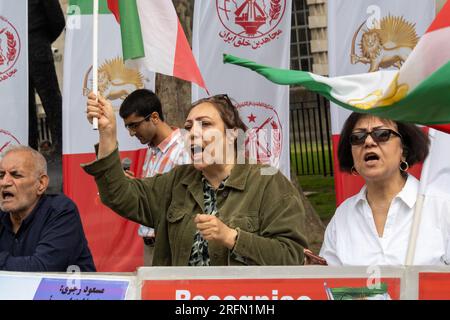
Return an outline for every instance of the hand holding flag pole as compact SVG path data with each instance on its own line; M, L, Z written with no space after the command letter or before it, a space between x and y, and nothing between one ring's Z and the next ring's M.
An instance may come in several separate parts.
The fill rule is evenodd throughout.
M98 95L98 21L99 5L98 0L94 0L93 3L93 65L92 69L93 75L93 87L92 91L94 92L97 97ZM98 118L93 118L93 128L94 130L98 130Z

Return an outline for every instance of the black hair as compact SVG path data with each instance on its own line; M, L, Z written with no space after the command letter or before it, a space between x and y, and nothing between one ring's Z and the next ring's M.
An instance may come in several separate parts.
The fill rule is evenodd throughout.
M119 111L119 115L124 119L128 117L133 114L144 117L148 116L154 112L157 112L160 119L164 122L164 116L163 116L161 103L159 99L156 94L152 91L147 89L138 89L127 96L127 97L123 102L121 106Z
M428 156L430 140L428 136L417 126L413 124L401 122L380 118L381 120L395 124L397 127L398 133L402 136L401 140L403 149L403 156L405 157L405 161L411 166L424 160ZM361 119L367 117L377 117L372 115L353 112L346 121L341 132L339 145L338 148L338 157L340 169L345 172L351 173L351 170L354 165L350 141L350 136L357 122Z

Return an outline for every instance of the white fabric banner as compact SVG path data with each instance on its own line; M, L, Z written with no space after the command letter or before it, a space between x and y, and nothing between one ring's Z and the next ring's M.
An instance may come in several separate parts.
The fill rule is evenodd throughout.
M207 87L211 95L225 93L236 101L242 120L251 129L246 141L247 149L251 156L280 169L283 174L290 177L289 132L289 86L277 86L254 73L232 65L224 65L222 61L224 52L279 68L290 68L291 0L232 0L195 0L192 43L193 51ZM195 101L207 95L204 89L193 84L192 89L192 100Z
M143 241L137 234L138 225L114 213L101 203L95 181L81 169L80 164L95 160L94 146L98 141L98 131L93 130L86 118L86 109L87 95L92 89L92 32L93 28L92 1L82 0L72 0L68 13L64 62L63 115L63 155L64 191L78 206L89 245L98 271L107 272L130 272L143 265ZM137 70L124 65L122 59L121 39L119 25L106 7L106 1L101 1L99 18L98 71L99 93L111 101L116 112L119 148L122 159L126 157L131 160L131 170L139 177L148 146L140 144L136 138L131 137L118 113L121 104L126 96L137 89L146 88L154 90L154 73L143 69Z
M92 153L94 144L98 142L98 134L87 121L85 111L86 107L87 95L92 89L92 34L93 26L92 15L82 14L68 16L64 58L63 119L63 154L69 154ZM137 139L131 137L123 125L123 121L118 114L119 108L125 97L131 92L144 87L154 91L155 77L153 72L146 71L145 69L137 70L127 68L123 63L122 56L121 39L119 26L112 14L99 14L99 40L98 49L99 83L99 93L111 100L116 111L118 130L118 139L121 151L133 150L144 148Z
M450 195L450 148L449 150L450 142L450 134L449 134L434 130L432 134L430 133L431 146L429 156L427 160L429 164L427 168L424 165L424 170L427 169L427 180L425 182L430 188L424 192L426 193L435 194L445 193L447 196Z
M408 32L410 31L417 37L422 36L435 16L435 0L361 0L357 1L347 0L334 0L328 2L328 47L329 77L371 72L381 70L397 68L403 61L396 59L395 55L407 57L414 47L416 43ZM351 112L332 103L331 112L333 134L339 134L343 124ZM381 39L387 43L380 44Z
M382 70L399 68L417 43L418 38L424 34L435 15L435 0L398 0L394 1L386 0L334 0L328 2L328 45L329 77L371 72ZM363 184L362 180L340 172L337 161L334 162L337 205L348 197L356 193ZM336 158L339 135L345 121L351 112L332 103L331 104L331 116L333 139L333 150Z
M11 145L19 144L28 145L28 34L27 11L27 0L10 1L6 0L0 0L0 106L0 151Z

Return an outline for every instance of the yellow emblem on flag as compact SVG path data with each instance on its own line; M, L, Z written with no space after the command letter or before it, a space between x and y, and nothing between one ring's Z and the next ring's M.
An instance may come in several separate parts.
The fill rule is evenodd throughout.
M363 31L359 45L361 52L360 56L356 54L355 44L359 33L367 21L363 22L354 35L352 43L351 60L351 64L361 63L370 65L368 72L373 72L392 67L399 69L417 44L419 38L415 29L415 24L408 22L402 17L395 17L390 15L381 19L378 27L371 28Z
M138 89L144 88L144 77L139 70L127 67L120 56L109 60L105 60L98 70L98 89L100 94L110 101L119 99L124 100L129 94ZM85 76L83 86L83 95L87 96L91 90L88 87L89 78L93 67L91 66Z
M348 101L348 104L360 109L366 110L371 109L377 107L382 107L389 106L405 98L408 93L409 89L409 84L398 84L399 73L397 73L393 80L387 89L383 96L383 90L379 89L371 93L364 98L360 99L352 99Z

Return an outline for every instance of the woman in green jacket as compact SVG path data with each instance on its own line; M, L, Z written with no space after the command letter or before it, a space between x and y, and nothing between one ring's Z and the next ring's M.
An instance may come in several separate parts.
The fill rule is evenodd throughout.
M191 151L192 164L180 166L165 174L143 179L130 179L125 176L121 166L117 144L115 115L110 102L91 93L87 103L87 116L90 123L94 117L98 118L99 138L97 161L83 165L84 170L94 177L98 186L102 202L120 215L135 222L155 228L156 234L153 266L261 265L302 265L304 259L303 248L307 246L305 238L302 234L304 215L304 207L298 192L288 179L276 169L258 164L251 164L238 154L237 141L244 141L238 137L246 128L240 118L237 110L226 95L219 95L200 100L192 105L185 123L188 145ZM148 120L143 117L136 125Z

